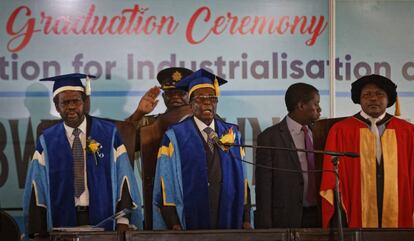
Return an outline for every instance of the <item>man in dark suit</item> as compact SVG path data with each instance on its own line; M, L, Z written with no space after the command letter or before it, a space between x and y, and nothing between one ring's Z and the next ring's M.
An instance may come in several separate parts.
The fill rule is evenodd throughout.
M283 151L279 150L256 149L256 163L264 167L256 167L256 212L255 223L256 228L280 228L321 227L320 210L314 172L306 172L315 168L313 153ZM258 146L267 146L291 148L299 148L313 150L313 146L311 124L319 118L321 110L319 104L320 98L318 90L314 87L308 84L302 83L296 83L289 87L285 95L285 102L289 114L279 123L266 129L258 135ZM293 171L274 170L278 168L281 169L288 169Z

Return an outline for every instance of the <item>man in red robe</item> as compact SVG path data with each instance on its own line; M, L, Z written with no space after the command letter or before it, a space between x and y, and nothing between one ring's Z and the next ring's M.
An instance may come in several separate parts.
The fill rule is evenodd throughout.
M360 154L359 158L340 157L339 162L339 170L341 201L342 211L345 215L348 227L391 228L413 228L414 192L414 126L408 122L386 113L386 109L394 104L397 98L396 85L388 78L378 75L369 75L361 78L353 83L351 92L353 102L361 105L361 111L353 116L339 122L330 129L326 143L325 150L355 152ZM324 172L322 179L321 188L323 220L323 226L328 227L335 212L334 203L335 174L331 172ZM324 170L334 170L330 155L324 157Z

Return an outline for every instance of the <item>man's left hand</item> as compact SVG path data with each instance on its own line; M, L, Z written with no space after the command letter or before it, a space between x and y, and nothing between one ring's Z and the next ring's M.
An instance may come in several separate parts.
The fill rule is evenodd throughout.
M246 229L253 229L252 225L248 222L243 222L243 227L241 228Z

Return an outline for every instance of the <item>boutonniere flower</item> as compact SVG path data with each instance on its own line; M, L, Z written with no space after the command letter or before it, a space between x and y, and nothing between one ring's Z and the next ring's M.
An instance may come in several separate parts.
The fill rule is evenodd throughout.
M99 151L102 149L102 145L98 142L90 137L88 137L86 143L87 148L86 149L88 152L93 154L95 161L96 165L98 165L97 157L102 158L104 157L104 154Z
M227 151L233 144L234 146L235 140L235 134L233 130L233 128L230 128L227 133L223 133L219 140L222 145L226 147Z

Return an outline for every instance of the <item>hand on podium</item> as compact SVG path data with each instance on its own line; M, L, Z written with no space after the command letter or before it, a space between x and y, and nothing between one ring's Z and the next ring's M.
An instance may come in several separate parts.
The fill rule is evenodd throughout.
M252 224L251 226L250 222L243 222L243 227L241 228L248 230L253 229Z
M177 231L183 230L182 229L180 224L175 224L172 226L172 230Z

